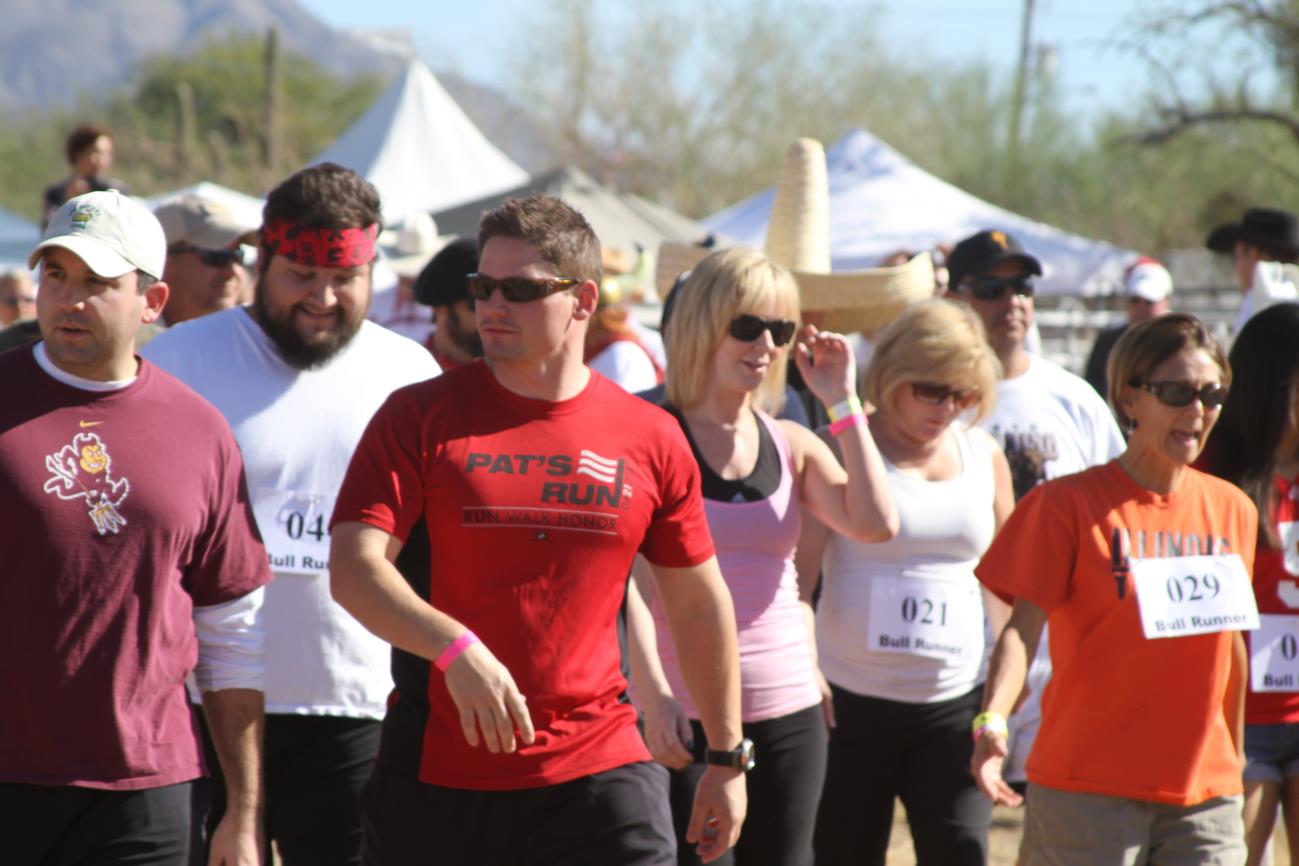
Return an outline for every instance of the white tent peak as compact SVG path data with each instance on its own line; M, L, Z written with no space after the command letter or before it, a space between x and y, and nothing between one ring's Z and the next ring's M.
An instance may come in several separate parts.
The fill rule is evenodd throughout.
M900 250L922 251L941 243L954 243L985 228L1006 229L1043 263L1046 272L1039 282L1039 291L1050 294L1101 295L1121 287L1123 270L1138 254L1107 243L1081 237L990 204L926 172L890 146L862 129L848 132L826 152L827 174L830 190L830 239L833 270L851 270L877 266L883 257ZM774 185L702 221L708 228L747 244L762 247L774 194Z
M460 108L421 60L415 58L366 112L336 142L315 157L310 164L330 161L354 170L374 184L381 195L385 222L391 226L413 212L433 212L525 183L528 175L489 141Z

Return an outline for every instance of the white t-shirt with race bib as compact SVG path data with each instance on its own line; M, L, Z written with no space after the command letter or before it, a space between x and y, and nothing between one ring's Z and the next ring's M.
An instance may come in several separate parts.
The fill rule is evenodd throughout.
M995 411L981 425L1001 444L1010 466L1016 502L1039 483L1103 464L1123 453L1126 443L1109 407L1089 383L1047 359L1032 355L1028 371L1017 377L999 381ZM1011 753L1003 770L1008 781L1024 781L1024 766L1041 718L1040 700L1051 673L1048 632L1045 628L1028 674L1029 696L1021 710L1011 718Z
M441 371L426 348L366 320L348 345L321 368L302 372L286 364L246 308L235 308L180 324L155 338L140 352L197 391L227 417L244 456L249 493L275 576L266 589L266 712L272 713L334 715L381 719L391 686L388 644L368 632L331 598L328 579L329 521L335 499L354 450L372 415L394 389L435 376Z
M820 668L830 682L856 694L909 703L930 703L962 697L982 681L985 669L984 610L980 586L972 571L994 534L994 481L986 437L973 437L958 424L952 426L963 464L961 475L947 481L929 481L901 471L885 460L891 492L900 516L899 534L885 543L864 544L831 532L822 564L824 587L815 618Z

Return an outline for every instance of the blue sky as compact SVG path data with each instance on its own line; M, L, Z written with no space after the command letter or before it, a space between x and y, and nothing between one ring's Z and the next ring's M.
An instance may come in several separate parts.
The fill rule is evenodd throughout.
M536 6L524 0L479 0L434 4L412 0L299 0L332 26L368 29L409 28L415 35L417 45L436 68L455 68L464 75L497 86L509 84L502 57L520 36L518 21ZM1072 109L1085 116L1100 108L1124 108L1133 93L1144 89L1149 79L1146 65L1133 53L1117 46L1131 31L1132 17L1177 4L1167 0L1037 0L1033 32L1034 42L1054 55L1057 84ZM980 59L1009 74L1017 61L1023 0L822 0L832 6L877 10L879 34L896 47L905 47L907 56L923 57L936 64ZM622 7L632 0L601 0L608 7ZM743 0L729 0L741 12Z

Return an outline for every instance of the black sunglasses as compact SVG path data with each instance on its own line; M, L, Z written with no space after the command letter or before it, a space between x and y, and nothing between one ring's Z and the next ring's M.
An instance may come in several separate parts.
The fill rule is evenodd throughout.
M1187 383L1174 381L1146 382L1133 380L1128 384L1151 392L1162 404L1178 408L1187 406L1197 397L1206 410L1223 406L1228 394L1228 387L1215 383L1205 385L1198 389Z
M932 383L912 382L910 386L914 397L919 401L940 407L950 399L955 407L960 410L964 410L975 404L980 398L980 392L977 388L963 389L954 388L946 385Z
M1000 277L985 276L971 278L963 281L961 288L968 289L972 296L983 301L997 301L1003 298L1007 291L1022 297L1033 297L1035 289L1031 278L1025 276L1009 277Z
M506 300L513 302L527 302L534 301L580 284L582 281L571 278L555 278L535 279L523 277L510 277L499 279L477 273L467 274L467 285L470 296L476 301L487 301L494 290L499 289Z
M736 339L745 342L751 342L758 339L764 330L770 332L775 347L784 347L792 338L796 329L796 323L790 320L778 319L766 319L750 314L742 314L732 320L729 327L729 334Z
M215 268L221 268L233 263L243 266L248 263L242 246L230 249L210 249L191 246L169 248L167 252L171 255L190 253L196 253L203 265Z

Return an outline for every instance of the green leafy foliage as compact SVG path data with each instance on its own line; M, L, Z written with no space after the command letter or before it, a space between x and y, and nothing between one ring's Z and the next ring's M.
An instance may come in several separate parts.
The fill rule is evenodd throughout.
M134 193L146 195L207 180L259 195L330 143L373 102L383 83L375 76L339 80L308 58L282 48L275 68L275 122L269 121L267 39L233 35L212 40L188 57L158 57L142 63L132 81L100 105L83 104L79 109L35 114L0 129L0 205L34 219L38 216L42 187L68 174L62 144L67 132L79 122L100 122L112 129L117 153L113 174L127 182Z

